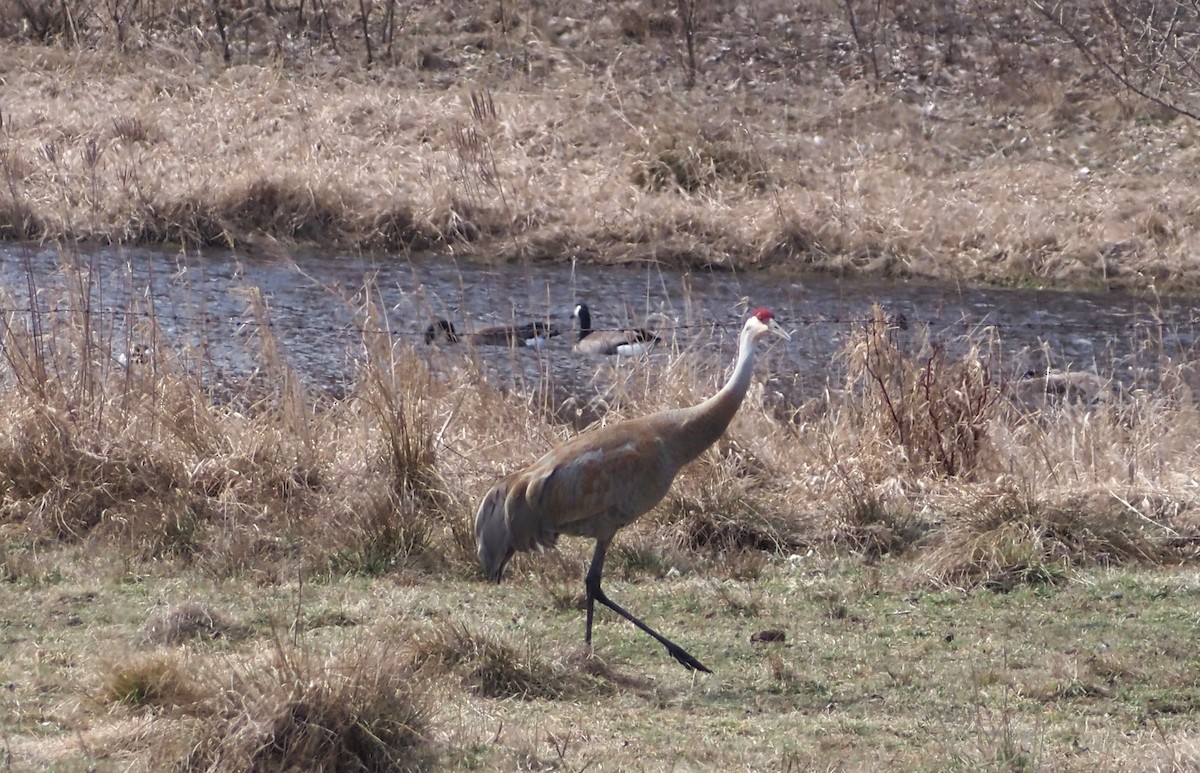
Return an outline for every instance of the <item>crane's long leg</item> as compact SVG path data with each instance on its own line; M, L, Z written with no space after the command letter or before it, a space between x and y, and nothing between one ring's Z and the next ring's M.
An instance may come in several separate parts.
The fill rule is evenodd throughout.
M626 610L609 599L601 587L601 575L609 540L605 539L598 539L592 561L586 577L586 624L585 643L590 647L592 630L594 601L598 601L626 619L664 645L671 656L687 668L708 673L712 672L682 648L657 632Z

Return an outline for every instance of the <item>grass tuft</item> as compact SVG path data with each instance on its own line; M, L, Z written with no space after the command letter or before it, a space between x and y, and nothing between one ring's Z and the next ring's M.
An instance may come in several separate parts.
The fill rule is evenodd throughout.
M675 134L658 135L645 151L643 157L634 163L632 178L634 184L647 191L696 193L722 185L735 184L758 190L765 188L769 182L769 173L757 158L727 130L721 129L702 129L694 133L681 131Z
M607 681L567 660L541 658L532 651L522 654L513 646L491 635L472 631L462 624L445 622L414 638L412 656L413 667L429 675L453 673L458 675L464 688L476 694L490 698L517 698L523 700L566 700L604 693L610 688Z
M398 664L395 650L383 644L357 644L325 657L276 643L272 659L264 670L251 665L238 667L230 674L210 673L207 678L223 686L200 725L193 729L195 745L184 765L190 769L205 770L406 770L426 765L429 756L428 737L432 713L423 697L420 683L409 670Z
M200 640L211 640L223 638L239 638L245 633L241 627L226 620L221 613L198 603L188 602L162 611L152 616L142 625L141 632L143 642L167 645L179 644Z
M892 504L876 493L859 491L846 497L832 539L872 561L887 556L900 557L916 546L929 532L930 526L915 515L904 504Z
M136 707L180 708L194 705L200 699L200 687L180 662L178 656L153 653L139 653L108 667L103 677L102 696L110 702Z
M938 586L984 586L1004 593L1020 585L1058 584L1067 578L1071 570L1081 567L1118 565L1133 561L1156 562L1171 556L1160 531L1156 532L1121 503L1105 498L1070 498L1054 503L1008 491L976 501L944 525L942 535L917 561L918 570Z

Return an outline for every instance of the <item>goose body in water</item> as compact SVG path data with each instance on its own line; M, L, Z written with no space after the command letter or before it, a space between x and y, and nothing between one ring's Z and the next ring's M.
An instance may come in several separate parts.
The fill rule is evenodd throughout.
M424 334L425 343L430 344L440 337L450 343L468 342L475 345L496 346L522 346L536 348L543 347L550 337L557 336L560 332L551 324L539 320L521 325L506 325L489 327L466 333L459 333L451 322L445 319L441 319L428 326Z
M634 355L643 353L662 341L652 332L643 328L603 330L593 330L590 312L586 304L579 303L575 308L573 316L579 321L579 337L574 347L575 351L587 354L610 355Z

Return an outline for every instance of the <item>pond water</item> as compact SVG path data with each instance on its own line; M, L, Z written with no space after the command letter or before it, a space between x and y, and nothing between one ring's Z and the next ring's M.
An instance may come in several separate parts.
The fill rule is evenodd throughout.
M129 323L152 315L167 343L221 377L250 374L256 366L254 341L261 322L249 309L249 299L259 293L268 311L266 319L288 360L310 386L335 393L344 390L361 349L359 309L367 292L385 309L392 335L407 339L432 358L447 356L448 346L425 346L422 333L433 318L447 318L461 331L518 320L547 319L566 332L542 350L478 349L497 377L517 382L554 376L561 384L587 384L604 362L573 353L572 309L579 301L589 304L596 329L643 323L652 314L669 346L713 352L714 364L723 368L733 356L737 335L748 308L766 305L793 334L792 342L776 342L764 353L762 369L779 385L799 397L818 393L836 371L838 354L853 331L870 317L873 303L907 324L905 335L915 340L926 325L933 337L953 345L970 331L994 330L1005 368L1014 373L1045 366L1094 370L1127 381L1158 368L1165 358L1193 358L1198 335L1194 303L1189 298L1141 298L1128 295L969 288L951 285L811 276L784 277L757 273L673 272L656 265L607 267L573 264L485 266L446 255L380 259L302 254L286 259L249 258L221 252L183 253L141 249L103 249L67 260L54 250L9 244L0 248L0 285L9 295L3 304L26 315L31 291L42 309L64 303L57 292L66 282L87 276L95 327L112 338L112 351L120 353L137 344ZM73 261L85 271L62 268Z

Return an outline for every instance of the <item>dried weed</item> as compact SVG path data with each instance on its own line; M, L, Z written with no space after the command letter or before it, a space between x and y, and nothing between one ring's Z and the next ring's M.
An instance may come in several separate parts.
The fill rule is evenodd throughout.
M420 673L430 675L457 674L465 689L487 698L516 698L524 700L568 700L605 692L612 688L607 681L567 660L542 658L531 650L523 654L515 647L491 635L472 631L462 624L446 621L413 636L411 657L414 668Z
M309 770L404 770L424 766L430 759L428 736L433 712L423 695L422 680L398 662L397 652L386 644L358 644L326 656L290 648L278 641L267 665L247 664L233 667L215 665L204 676L208 689L206 713L192 730L193 748L183 765L194 770L274 770L303 768Z

